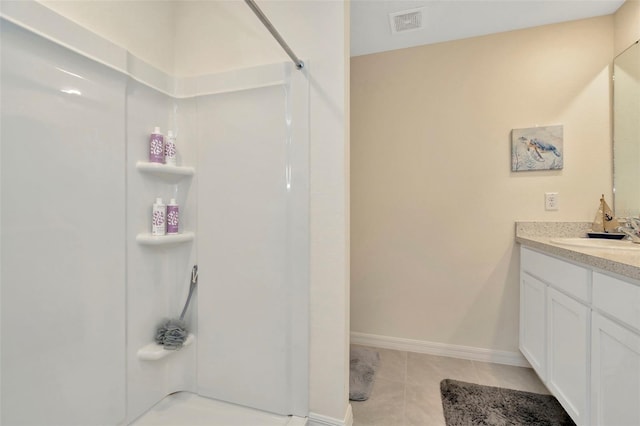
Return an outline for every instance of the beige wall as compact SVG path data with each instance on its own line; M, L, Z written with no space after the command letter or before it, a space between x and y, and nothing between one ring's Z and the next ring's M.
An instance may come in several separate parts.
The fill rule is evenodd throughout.
M349 153L348 125L349 65L349 4L340 1L304 0L259 2L262 9L291 47L307 64L310 71L310 150L311 184L311 299L310 410L321 419L343 421L348 410L349 281L349 187L348 183ZM288 58L242 1L135 2L78 1L40 1L63 15L121 46L167 72L181 76L204 74L289 60ZM148 34L166 25L175 27L174 39L149 39ZM147 25L157 14L159 25L152 29ZM132 3L141 9L131 8Z
M633 43L640 40L640 0L626 0L625 2L614 15L615 35L615 54L617 55L627 48Z
M514 238L514 220L592 220L603 192L611 200L611 138L609 78L613 52L613 16L609 16L352 58L351 67L351 331L431 342L517 352L519 299L518 279L519 257ZM511 173L510 129L564 124L564 170ZM544 192L559 192L560 211L544 211Z
M38 0L38 2L97 34L128 50L138 57L167 73L173 73L176 28L173 16L176 10L176 3L167 1L110 0Z
M176 45L183 47L176 50L175 63L175 73L179 76L202 75L206 70L221 71L240 68L254 65L288 60L287 56L243 1L182 1L177 9L176 19ZM298 33L289 33L286 23L281 22L279 15L269 10L269 3L260 2L260 6L276 26L288 43L298 42Z

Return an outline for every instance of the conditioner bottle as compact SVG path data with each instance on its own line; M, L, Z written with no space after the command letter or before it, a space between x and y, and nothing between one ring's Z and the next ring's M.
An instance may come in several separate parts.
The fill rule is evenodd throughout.
M152 212L152 235L157 236L161 236L166 234L166 207L163 202L161 198L157 198L153 205Z
M168 130L166 139L165 144L164 158L167 165L176 166L176 153L177 155L176 146L176 137L174 133L170 130Z
M164 163L165 150L164 139L163 135L160 132L160 127L155 127L153 132L150 136L149 143L149 161L153 163Z
M176 202L175 199L171 199L167 206L167 234L179 234L179 207Z

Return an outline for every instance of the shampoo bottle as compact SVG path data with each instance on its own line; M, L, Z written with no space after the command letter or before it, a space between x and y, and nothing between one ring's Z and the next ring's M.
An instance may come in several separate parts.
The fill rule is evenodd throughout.
M164 138L160 131L160 127L155 127L153 132L150 136L149 145L149 161L153 163L164 163L165 148L164 143Z
M170 165L176 166L176 137L171 130L168 130L167 137L165 143L165 149L164 153L165 157L165 164Z
M176 203L175 199L171 199L167 206L167 234L179 234L179 207Z
M153 205L152 212L152 235L157 236L161 236L166 234L166 207L163 203L161 198L157 198Z

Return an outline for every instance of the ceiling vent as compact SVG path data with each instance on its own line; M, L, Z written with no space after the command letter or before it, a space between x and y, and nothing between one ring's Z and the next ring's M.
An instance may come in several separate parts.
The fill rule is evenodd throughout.
M392 34L422 29L422 23L423 21L422 16L423 8L407 10L391 13L389 15Z

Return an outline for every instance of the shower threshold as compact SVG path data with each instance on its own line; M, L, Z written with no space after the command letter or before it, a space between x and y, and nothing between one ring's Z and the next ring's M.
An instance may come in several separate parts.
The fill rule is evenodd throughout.
M283 416L199 396L189 392L178 392L167 396L138 419L132 423L132 426L252 426L303 426L307 424L306 418L291 416Z

